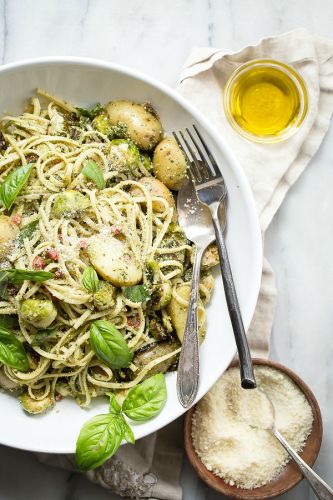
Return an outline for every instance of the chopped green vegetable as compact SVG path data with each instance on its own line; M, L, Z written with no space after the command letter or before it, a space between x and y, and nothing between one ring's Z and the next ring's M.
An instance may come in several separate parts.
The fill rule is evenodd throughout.
M99 190L100 189L104 189L105 187L105 180L103 176L103 173L100 167L92 160L88 160L81 171L82 175L83 174L89 179L95 183Z
M89 109L82 108L78 107L76 109L79 115L82 116L86 117L92 120L97 116L105 111L103 107L100 103L97 103L97 104Z

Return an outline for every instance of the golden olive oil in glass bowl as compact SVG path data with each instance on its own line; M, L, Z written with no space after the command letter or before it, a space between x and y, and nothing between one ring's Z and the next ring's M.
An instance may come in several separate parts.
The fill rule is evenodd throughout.
M234 129L247 139L258 142L277 142L291 137L299 128L303 122L308 110L308 96L306 86L302 78L292 67L277 61L265 59L257 59L242 65L234 71L228 81L224 90L224 106L227 118Z

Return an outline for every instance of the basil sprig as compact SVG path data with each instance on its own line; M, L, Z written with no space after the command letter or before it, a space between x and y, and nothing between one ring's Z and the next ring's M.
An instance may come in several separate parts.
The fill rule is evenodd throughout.
M102 170L101 169L93 160L88 160L85 164L81 171L86 177L95 183L99 190L106 188L105 187L105 181Z
M145 302L149 298L149 294L146 287L143 285L133 285L135 286L130 286L122 287L122 290L124 297L133 302L139 303L140 302Z
M91 346L98 358L104 362L108 366L115 369L124 368L129 366L133 357L133 352L129 349L127 344L122 335L112 323L104 320L97 320L90 326L90 342Z
M146 420L153 417L160 411L164 404L167 396L164 375L160 373L149 378L132 389L130 391L123 403L122 408L113 394L107 394L110 398L109 410L109 414L95 416L84 425L79 435L76 446L76 460L77 464L81 470L85 471L97 468L114 455L118 449L123 440L129 443L135 444L134 433L125 418L124 414L128 412L127 408L131 408L132 412L131 420ZM150 396L142 397L147 389Z
M2 326L0 328L0 362L12 368L25 372L29 369L29 364L27 356L23 345L10 330Z
M85 289L90 292L93 293L97 292L99 287L99 279L97 274L94 268L90 266L84 270L84 271L82 275L82 283Z
M9 283L16 284L20 284L27 280L37 282L41 282L45 281L54 277L54 273L45 271L38 271L15 269L4 269L0 271L0 299L7 299L7 288Z
M3 204L8 211L11 208L16 198L22 189L26 184L29 178L32 169L34 165L33 163L28 163L18 168L13 171L8 175L0 186L0 199Z
M165 404L167 394L165 380L163 374L159 373L147 379L143 382L130 390L122 406L123 411L130 419L138 421L145 421L157 415Z

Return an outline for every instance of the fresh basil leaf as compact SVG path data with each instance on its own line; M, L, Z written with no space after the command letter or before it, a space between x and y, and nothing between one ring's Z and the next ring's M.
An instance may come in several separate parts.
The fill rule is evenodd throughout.
M111 368L115 369L129 367L133 357L133 352L129 349L127 344L121 333L117 329L114 325L104 320L97 320L90 326L90 340L91 346L98 358L107 364Z
M18 319L17 315L6 315L6 314L0 316L0 328L3 327L10 330L13 329L15 329L19 327Z
M125 439L127 443L135 444L135 437L133 432L131 428L127 422L126 421L124 417L123 417L121 422L123 429L123 439Z
M79 468L83 471L94 469L98 467L111 457L118 450L123 438L123 416L115 413L111 413L106 415L97 415L85 423L79 434L76 445L76 462Z
M149 298L149 294L146 287L143 285L134 285L136 286L132 286L122 287L122 291L125 297L129 300L133 302L145 302Z
M164 375L161 372L147 379L130 390L126 398L123 403L122 408L123 411L130 419L140 421L148 420L158 414L164 405L167 397L167 393Z
M19 193L26 184L29 178L32 169L34 165L33 163L29 163L18 168L13 171L8 175L0 186L0 199L3 204L8 211L11 208L15 200Z
M84 271L82 275L82 283L85 289L90 292L95 294L98 290L99 286L99 279L97 274L94 268L90 266L84 270Z
M23 245L22 244L25 238L29 238L33 235L37 228L39 224L39 220L35 220L23 226L18 235L17 240L19 245Z
M82 108L78 107L76 109L79 115L82 116L86 117L92 120L97 116L102 113L104 112L104 110L103 106L99 103L97 103L97 104L89 109Z
M88 160L85 164L81 171L85 176L95 183L99 190L100 189L104 189L106 184L101 168L92 160Z
M0 362L15 369L26 372L29 368L29 364L27 356L24 348L22 343L18 340L14 334L5 327L0 327Z
M55 336L58 331L58 326L54 326L54 327L38 330L34 336L31 345L33 346L37 346L41 345L44 341Z
M54 273L45 271L38 271L15 269L6 269L0 271L0 282L9 282L15 284L20 284L27 280L37 282L41 282L45 281L54 277Z
M114 394L112 393L108 393L109 399L110 397L109 411L110 413L114 413L121 414L121 407L118 402Z

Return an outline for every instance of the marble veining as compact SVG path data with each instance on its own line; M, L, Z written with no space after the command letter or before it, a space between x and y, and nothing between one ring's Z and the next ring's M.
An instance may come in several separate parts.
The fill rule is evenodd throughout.
M77 55L109 60L136 68L172 86L177 84L181 68L193 46L214 46L236 51L246 44L252 44L262 37L301 27L321 36L332 36L333 2L324 0L291 0L172 0L168 1L144 0L47 0L0 0L0 62L5 63L32 57L50 55ZM333 132L331 128L320 150L302 177L291 190L267 233L265 251L276 272L279 298L272 338L271 357L288 365L302 376L316 394L322 410L324 425L324 443L315 469L333 484L333 362L332 332L333 316L332 302L333 292L333 236L332 232L333 200L332 192L333 180ZM0 446L0 500L117 500L115 496L88 481L81 475L39 464L32 454ZM201 483L185 460L182 478L185 500L217 500L221 497ZM284 500L311 500L315 498L304 480L296 489L280 498Z

